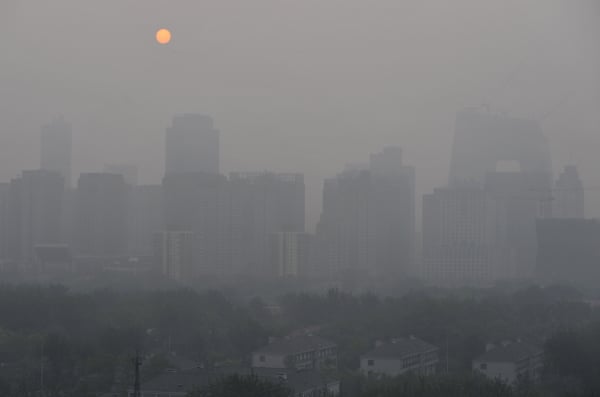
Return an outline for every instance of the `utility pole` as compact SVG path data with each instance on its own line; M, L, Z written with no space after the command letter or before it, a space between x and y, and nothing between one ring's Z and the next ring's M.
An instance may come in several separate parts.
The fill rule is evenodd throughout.
M446 331L446 361L446 374L450 373L449 372L449 347L448 334Z
M44 385L44 340L42 340L41 347L40 368L40 381L41 397L45 396Z
M134 360L133 358L134 370L134 376L133 397L141 397L140 378L140 372L141 360L138 349L136 352Z

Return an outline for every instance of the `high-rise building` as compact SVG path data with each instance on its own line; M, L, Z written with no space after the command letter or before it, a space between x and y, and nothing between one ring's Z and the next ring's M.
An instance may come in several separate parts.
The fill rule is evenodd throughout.
M9 236L11 232L10 227L9 219L10 219L9 199L10 195L10 183L0 183L0 263L8 262L8 248Z
M536 273L537 277L547 283L575 283L583 286L596 288L600 282L600 220L569 218L555 219L538 219L537 226L538 249Z
M303 232L279 232L271 234L270 241L271 261L270 261L273 274L278 277L294 277L303 276L307 274L309 264L311 235Z
M231 220L232 265L236 272L261 276L268 276L274 273L269 269L270 257L270 242L271 234L282 232L305 232L305 191L304 178L302 174L273 173L265 172L263 173L232 173L229 180L231 196L230 212Z
M371 155L369 168L372 180L373 192L376 242L375 240L375 260L376 272L379 276L406 275L414 272L415 230L415 168L403 164L401 147L385 147L382 152Z
M551 212L551 197L548 188L548 179L540 175L517 172L493 172L486 175L485 189L498 201L502 202L506 209L505 217L508 247L516 266L515 275L519 278L528 278L533 275L535 267L537 247L536 228L536 219L549 217Z
M122 257L127 254L127 188L122 175L103 173L85 173L80 175L77 188L75 243L76 254L81 257L94 258L107 258Z
M457 285L466 284L479 284L514 276L514 265L511 261L506 241L507 236L505 227L506 217L504 203L496 199L482 188L474 187L436 188L434 193L423 195L423 277L436 283Z
M467 184L483 186L487 174L499 171L498 167L499 163L506 162L514 163L517 172L530 175L536 175L547 184L546 188L551 188L552 178L552 169L549 145L539 123L531 120L515 118L477 109L467 109L458 113L455 124L455 131L450 169L449 186L463 186Z
M181 282L191 281L198 275L194 268L194 249L195 237L193 232L189 231L163 231L155 233L154 245L156 260L162 274L170 279Z
M194 241L193 260L193 267L189 273L195 276L229 274L231 270L231 237L230 217L231 197L227 180L224 176L216 174L200 173L180 173L166 175L163 181L164 203L164 223L166 231L185 232L191 232Z
M8 239L8 249L11 259L26 269L31 269L35 264L35 247L39 245L56 244L62 243L63 234L62 227L62 214L64 187L65 183L63 177L55 172L43 170L23 171L21 177L11 180L9 203L9 223L10 227Z
M219 174L219 131L214 128L213 121L211 117L205 115L195 114L183 114L174 116L172 126L167 129L166 134L166 151L165 155L166 169L166 175L181 173L206 173Z
M372 197L371 175L368 171L346 170L335 177L324 180L323 195L323 205L321 217L317 226L315 246L317 262L314 266L314 272L323 275L336 277L353 278L373 274L375 266L375 252L374 248L375 236L374 204Z
M72 140L72 126L61 117L42 127L41 132L40 168L44 170L56 172L62 176L67 187L71 187L71 180L72 176L71 172Z
M154 239L155 233L163 230L163 191L161 185L139 185L128 188L128 252L131 257L149 257L153 255L154 251Z
M554 200L553 217L558 218L584 219L584 187L577 170L576 166L572 165L566 166L556 182L554 193Z
M302 174L248 173L232 173L229 180L222 175L205 173L181 173L166 175L163 181L165 217L164 222L166 231L192 231L194 241L193 270L197 276L205 274L223 276L234 275L274 276L271 266L270 238L273 233L284 232L304 232L304 182Z
M380 153L371 155L368 168L358 167L347 169L333 178L325 179L323 193L323 209L315 240L315 272L337 276L356 278L367 275L381 278L405 275L413 271L415 235L415 175L414 168L403 164L400 148L388 147Z
M533 275L536 255L536 239L535 224L537 217L551 217L552 208L550 198L552 187L552 168L548 142L539 124L535 121L510 117L476 109L468 109L457 114L449 180L449 187L473 186L483 188L497 200L505 201L506 208L506 225L509 237L508 242L509 249L516 262L516 276L521 277L529 277Z

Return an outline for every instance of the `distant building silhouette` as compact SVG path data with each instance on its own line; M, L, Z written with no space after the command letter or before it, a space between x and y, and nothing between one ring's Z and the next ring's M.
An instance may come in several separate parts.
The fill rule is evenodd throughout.
M233 234L232 245L232 253L233 267L237 272L259 276L273 276L275 271L270 267L271 260L270 240L273 233L286 232L293 232L302 233L305 229L305 191L304 178L303 174L260 172L255 173L231 173L229 181L231 192L231 222Z
M200 173L167 174L163 180L164 202L164 231L183 232L191 232L193 237L185 236L193 239L193 267L190 271L189 276L197 277L204 275L227 274L231 272L231 226L231 197L227 180L224 176L216 174Z
M21 177L11 180L9 203L9 217L10 233L8 244L11 259L22 266L26 270L31 270L35 263L35 249L36 245L57 244L62 243L62 220L63 198L65 182L62 176L55 172L43 170L32 170L30 171L23 171Z
M219 132L214 127L212 118L208 116L197 114L183 114L178 115L173 118L172 126L167 129L166 134L166 151L165 155L166 171L166 175L181 173L196 173L201 172L219 174Z
M9 205L10 191L10 183L0 183L0 264L1 264L0 268L5 268L9 261L9 250L8 245L12 231L10 225L10 209Z
M584 218L584 187L577 170L576 166L572 165L566 166L556 182L554 193L554 205L553 216L557 218L569 218L580 219Z
M151 257L154 253L154 239L155 233L163 230L163 190L161 185L140 185L128 188L128 252L131 257Z
M82 173L79 178L77 189L75 238L76 252L78 256L90 258L111 258L124 257L127 253L127 188L122 175L105 173Z
M521 119L500 115L487 111L469 108L458 113L456 118L454 139L450 170L449 186L463 185L466 183L483 185L487 174L498 171L497 167L499 162L506 161L514 161L518 163L519 172L530 175L535 175L543 179L550 189L552 178L552 168L548 142L540 127L539 123L531 120Z
M232 173L229 179L221 175L209 173L182 173L166 175L163 180L164 200L164 231L191 232L194 241L193 270L196 276L205 275L251 275L265 277L276 275L272 262L270 241L272 234L282 232L304 232L305 219L304 177L300 174L280 174L265 172L263 173Z
M538 250L536 272L537 277L546 282L575 283L586 286L595 287L600 283L600 220L566 218L562 219L538 219L537 226Z
M538 123L530 120L514 118L474 109L468 109L457 114L449 180L449 187L473 186L485 188L495 199L504 201L506 208L506 225L509 237L508 242L510 253L514 255L517 277L530 277L533 273L536 255L536 243L535 222L538 217L551 217L552 169L548 143ZM508 170L502 168L504 162L512 163Z
M423 195L423 269L425 278L437 283L455 285L488 283L499 278L514 277L514 266L507 243L506 218L506 209L502 201L496 199L482 188L472 187L435 189L433 194Z
M40 168L44 170L56 172L62 176L67 187L71 186L72 171L71 167L72 155L72 125L66 121L61 117L42 127L41 131Z
M411 271L414 259L415 211L414 207L415 187L414 167L403 165L400 148L385 148L383 152L371 156L369 167L352 167L334 177L325 180L323 191L323 208L315 239L315 271L331 275L354 279L365 276L386 277L405 275Z
M194 260L194 249L195 237L193 232L189 231L177 231L169 230L155 233L154 238L154 246L156 258L161 274L173 280L180 282L188 282L197 276Z
M381 153L371 154L369 168L372 180L374 205L375 205L374 222L376 236L375 251L376 272L381 276L385 277L390 275L405 274L413 272L415 244L415 171L414 167L403 164L401 147L385 147Z
M283 277L296 277L306 275L308 270L310 255L310 251L311 235L303 232L293 232L281 231L283 232L272 233L270 241L271 261L270 261L274 276Z

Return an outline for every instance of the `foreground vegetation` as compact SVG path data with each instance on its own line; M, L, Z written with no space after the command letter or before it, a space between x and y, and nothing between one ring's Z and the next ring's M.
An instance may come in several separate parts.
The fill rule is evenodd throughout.
M178 367L171 359L171 352L203 364L227 363L246 364L251 351L265 343L270 335L282 336L305 327L339 344L343 397L430 396L476 395L505 396L566 396L568 392L585 397L598 395L600 388L600 324L597 313L574 291L562 288L527 288L512 292L497 290L423 290L394 298L383 298L368 294L356 296L333 290L324 295L290 294L268 305L259 298L233 302L222 293L185 290L120 292L107 290L73 293L63 287L18 286L0 286L0 395L10 397L38 396L43 389L45 397L91 396L110 391L124 392L132 383L131 359L137 349L147 357L142 368L143 380L152 378L168 367ZM389 379L373 383L362 379L356 372L360 354L371 347L376 339L414 335L440 347L441 369L450 373L426 381L416 378ZM535 388L513 389L473 376L470 369L472 359L484 351L486 343L519 338L545 346L547 362L543 385ZM218 396L218 390L214 388L211 395ZM280 310L272 310L273 304L278 305Z

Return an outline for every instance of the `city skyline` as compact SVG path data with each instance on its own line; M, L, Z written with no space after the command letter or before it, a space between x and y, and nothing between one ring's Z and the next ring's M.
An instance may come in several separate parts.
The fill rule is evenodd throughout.
M7 23L0 25L7 39L0 44L7 60L0 73L0 81L5 88L0 98L0 180L6 180L37 163L39 127L62 113L74 126L73 169L82 172L98 171L107 163L135 162L139 167L141 184L158 183L164 170L163 133L175 113L196 112L212 115L221 132L222 172L269 169L278 172L304 172L306 180L309 223L311 230L319 219L322 179L337 172L345 163L388 145L403 146L406 160L420 170L416 192L426 194L446 180L455 112L465 107L489 103L492 109L515 116L539 120L551 143L555 174L567 163L577 164L586 185L600 186L595 149L600 143L597 129L600 55L597 45L599 10L596 0L559 1L549 0L487 2L460 0L434 7L420 2L365 1L291 2L256 0L250 6L234 0L244 11L229 19L230 7L217 0L202 2L183 0L171 8L156 0L99 3L93 14L75 0L58 0L50 4L21 0L6 9ZM167 46L158 46L153 37L158 26L169 26L176 38ZM590 216L600 216L600 192L589 192ZM61 37L46 44L41 37ZM63 27L78 34L63 36Z

